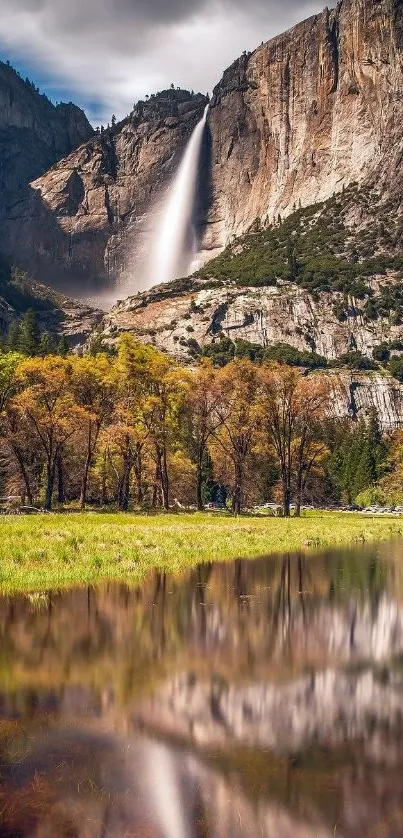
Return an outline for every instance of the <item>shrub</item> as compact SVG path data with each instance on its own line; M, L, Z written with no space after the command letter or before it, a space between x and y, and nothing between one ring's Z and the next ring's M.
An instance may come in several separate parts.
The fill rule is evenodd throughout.
M373 359L378 362L383 363L388 362L390 358L390 349L388 343L383 343L378 346L374 347L372 354Z
M397 380L403 384L403 358L393 358L389 364L389 370L392 376Z
M270 347L264 353L265 360L274 361L291 366L304 367L312 369L327 368L327 360L323 357L314 352L302 352L294 347L287 344L280 343Z
M385 495L380 488L376 486L373 486L368 489L362 492L356 497L355 501L356 505L363 508L376 505L381 506L385 505L386 501Z
M349 352L340 357L336 363L343 366L346 366L353 370L376 370L377 366L375 363L358 351Z

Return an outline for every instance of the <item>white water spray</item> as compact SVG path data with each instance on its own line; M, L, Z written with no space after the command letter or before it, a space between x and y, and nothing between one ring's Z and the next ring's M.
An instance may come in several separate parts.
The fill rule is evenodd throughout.
M196 252L196 239L194 229L192 229L192 215L196 194L197 178L203 135L207 117L208 105L202 118L196 127L190 139L175 179L169 191L163 210L161 224L158 229L151 266L150 279L152 285L168 282L180 276L188 275L194 263Z

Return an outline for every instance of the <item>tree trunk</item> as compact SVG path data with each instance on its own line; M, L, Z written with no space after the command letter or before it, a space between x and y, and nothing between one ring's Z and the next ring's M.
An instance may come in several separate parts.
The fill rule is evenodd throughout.
M121 484L119 496L119 510L123 512L127 512L128 511L130 496L130 480L131 470L132 466L129 459L127 458L124 463L124 469Z
M295 517L299 518L301 515L301 511L303 491L303 479L302 472L300 469L297 476L296 486L295 501Z
M90 465L91 467L92 456L88 453L85 462L80 495L80 507L83 511L86 507L87 497L88 480Z
M106 483L107 477L107 453L105 450L103 457L102 465L101 488L101 503L103 507L108 504L107 489Z
M29 505L33 506L33 495L30 484L29 478L21 452L17 446L11 446L18 465L23 481L25 487L26 495Z
M80 496L80 506L82 510L85 509L87 498L87 492L89 471L91 466L92 460L92 434L91 423L90 425L88 435L88 444L86 457L82 479L81 489Z
M290 510L291 504L291 491L287 477L287 476L283 477L283 511L284 517L289 518L290 516L291 508Z
M57 458L56 469L57 467L57 490L58 488L57 501L59 505L64 504L65 500L64 482L63 465L62 456L59 454Z
M167 464L167 459L166 450L165 447L162 454L161 463L161 475L162 479L161 482L162 496L163 506L165 511L169 511L169 504L170 500L169 495L169 480Z
M155 476L153 489L152 502L152 508L155 509L157 508L159 491L161 484L161 468L159 451L157 449L156 454L157 458L156 463Z
M55 461L47 463L46 474L46 486L44 507L46 511L51 511L55 477Z
M141 446L137 445L136 455L134 465L134 470L136 479L137 493L137 505L142 506L144 501L143 480L142 455Z
M235 484L233 496L232 507L233 513L236 515L240 515L242 511L243 499L243 476L241 468L237 467L235 474Z
M196 493L197 507L198 511L204 511L203 495L202 490L203 484L202 461L202 457L199 456L197 465L196 482Z

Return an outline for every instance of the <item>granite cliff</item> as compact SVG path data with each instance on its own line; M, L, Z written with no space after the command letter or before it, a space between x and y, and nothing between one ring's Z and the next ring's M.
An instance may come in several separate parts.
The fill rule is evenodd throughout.
M236 235L244 233L256 219L270 220L289 214L295 206L306 206L325 200L351 183L381 183L383 201L397 189L401 164L402 80L403 25L401 0L342 0L335 10L318 14L234 62L213 92L205 139L201 201L196 209L203 261L220 251ZM32 183L30 197L14 206L1 230L0 249L51 281L77 279L104 284L109 280L124 289L135 288L136 265L149 240L150 213L171 179L188 138L205 105L204 97L171 90L138 104L129 118L97 138L93 138ZM21 250L21 227L24 244Z
M210 103L199 175L199 198L194 213L200 240L202 269L193 277L128 298L114 306L97 329L108 344L114 344L122 332L129 332L191 363L207 346L224 338L247 341L265 347L285 343L302 352L316 353L332 363L352 350L370 358L380 343L402 352L403 294L403 227L400 179L403 152L400 127L403 119L402 90L403 7L400 0L342 0L335 9L313 17L240 58L224 73ZM34 181L11 202L0 226L0 249L9 260L29 269L41 281L88 297L99 287L113 299L124 297L142 281L141 272L159 205L207 100L201 95L172 89L138 103L128 118L87 140ZM335 386L337 410L354 416L375 405L385 428L401 424L401 386L380 374L367 377L344 371Z
M301 203L305 206L324 200L354 181L362 184L382 175L385 191L390 192L401 164L403 10L400 0L341 0L333 11L326 10L239 59L226 73L214 92L209 117L212 148L212 197L204 243L208 250L220 249L235 235L242 234L256 218L275 219L278 213L286 214Z

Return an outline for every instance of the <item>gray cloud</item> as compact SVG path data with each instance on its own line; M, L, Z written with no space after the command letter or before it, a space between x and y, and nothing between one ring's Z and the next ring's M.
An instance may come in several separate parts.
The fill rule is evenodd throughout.
M77 100L101 101L106 116L114 110L119 117L129 110L136 99L172 83L203 91L210 90L219 79L225 67L245 49L252 49L259 43L323 7L321 0L248 0L247 6L243 0L160 0L2 0L2 13L0 19L0 45L18 60L18 56L26 58L59 87L64 87Z

